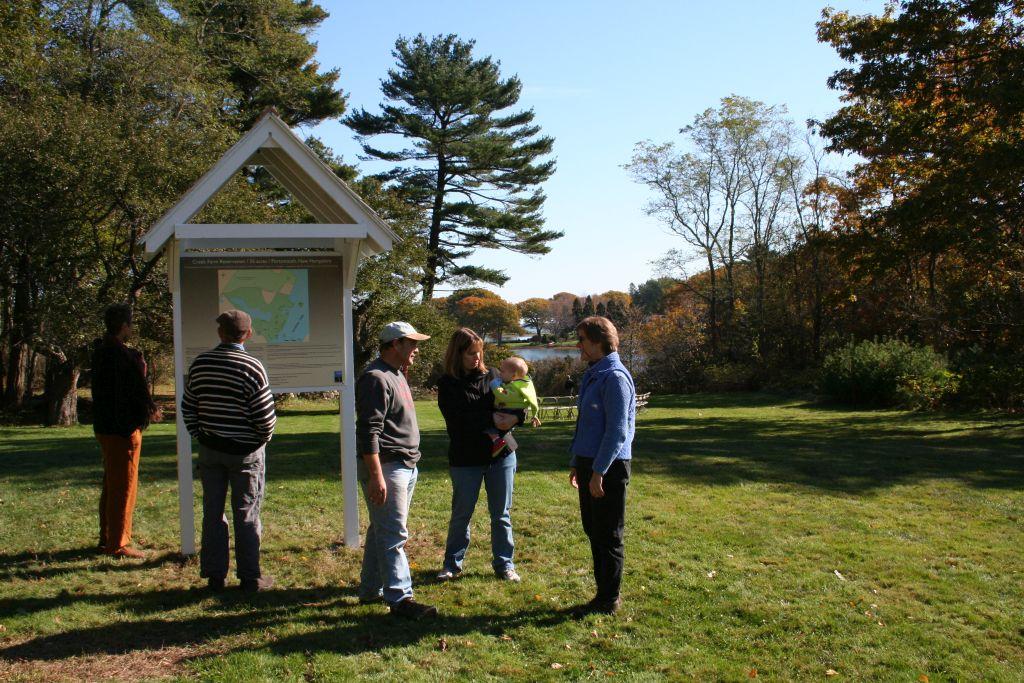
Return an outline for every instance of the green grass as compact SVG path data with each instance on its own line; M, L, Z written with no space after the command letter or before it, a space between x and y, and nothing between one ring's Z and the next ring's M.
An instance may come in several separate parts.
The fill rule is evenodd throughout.
M589 560L565 466L571 423L520 430L521 456L513 515L522 585L499 583L490 574L486 509L478 506L465 578L446 585L430 582L440 563L450 495L444 456L447 441L435 405L418 404L425 454L411 515L409 549L419 599L438 604L444 617L428 623L397 623L381 607L356 604L359 551L343 547L336 410L302 403L282 411L279 431L269 451L263 563L281 588L248 600L235 590L215 597L200 589L197 564L177 561L177 505L172 426L156 425L145 434L135 538L152 554L147 561L119 561L95 556L99 450L87 429L0 428L0 679L203 678L220 680L447 679L696 679L823 678L830 668L846 679L987 679L1011 681L1024 679L1024 561L1024 420L1006 417L842 411L764 395L657 397L639 421L627 522L627 567L622 614L573 622L565 610L592 594Z

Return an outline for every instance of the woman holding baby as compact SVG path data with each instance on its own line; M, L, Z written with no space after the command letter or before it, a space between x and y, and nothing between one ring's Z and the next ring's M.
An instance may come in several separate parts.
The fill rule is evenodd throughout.
M448 456L453 491L451 512L443 566L437 579L449 580L460 576L470 540L470 521L483 483L486 493L491 523L492 568L499 579L516 582L521 581L512 561L514 546L510 513L516 464L516 443L509 430L522 422L522 413L495 411L495 390L502 378L496 369L488 369L483 360L483 339L468 328L459 328L452 336L445 355L445 373L438 383L438 405L445 421L450 441Z

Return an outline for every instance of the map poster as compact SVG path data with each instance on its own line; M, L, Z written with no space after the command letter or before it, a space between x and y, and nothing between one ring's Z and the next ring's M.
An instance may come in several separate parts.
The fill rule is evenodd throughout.
M186 256L181 259L182 328L186 370L196 355L218 344L216 318L223 310L238 309L249 313L253 322L253 335L246 343L246 350L264 362L274 392L305 390L335 390L339 388L338 375L343 366L342 329L342 262L339 256Z

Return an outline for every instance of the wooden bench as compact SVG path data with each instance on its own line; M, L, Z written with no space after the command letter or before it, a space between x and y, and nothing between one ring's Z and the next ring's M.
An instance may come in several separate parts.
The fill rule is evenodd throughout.
M551 420L570 419L575 419L576 415L576 396L555 396L553 397L539 397L539 418L542 422Z
M557 396L553 397L539 397L539 417L541 421L569 419L575 419L577 413L576 396ZM636 395L637 412L643 410L648 404L650 397L650 392Z
M636 403L638 412L644 409L648 404L650 397L650 391L645 393L639 394L636 397Z

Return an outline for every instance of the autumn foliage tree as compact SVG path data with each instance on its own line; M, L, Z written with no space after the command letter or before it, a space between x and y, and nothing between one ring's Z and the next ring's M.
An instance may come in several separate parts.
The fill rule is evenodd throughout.
M883 296L899 327L893 330L943 346L962 347L974 345L994 351L1019 350L1024 343L1024 229L1024 201L1024 156L1020 152L1024 138L1024 7L1019 2L966 0L922 1L908 0L890 5L881 16L859 16L827 9L818 27L819 39L830 44L849 65L829 78L829 85L841 93L845 105L821 124L833 150L856 154L863 159L852 172L850 253L872 298Z
M550 324L551 314L551 303L549 300L540 298L530 298L517 304L520 318L530 327L534 329L538 338L542 335L543 329L547 328Z
M519 312L515 305L509 303L498 297L489 297L469 296L459 301L457 305L459 323L500 342L504 333L509 332L520 332L522 328L519 323Z

